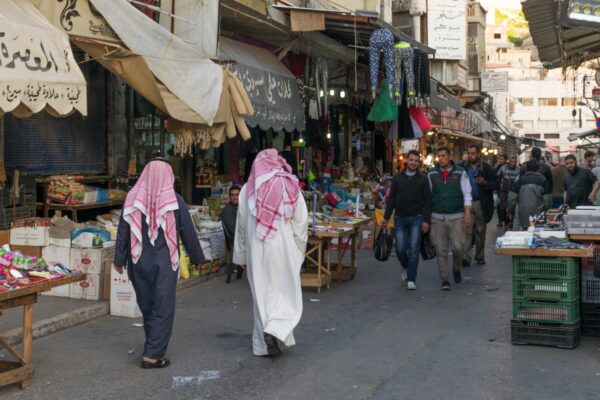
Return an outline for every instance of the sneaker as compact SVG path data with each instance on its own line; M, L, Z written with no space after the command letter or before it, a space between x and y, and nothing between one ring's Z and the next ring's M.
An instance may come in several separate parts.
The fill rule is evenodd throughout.
M469 267L471 266L471 262L467 260L463 259L462 263L462 267Z
M447 281L443 281L442 283L441 290L446 291L450 290L450 283Z
M416 290L416 284L414 282L408 281L407 285L407 289L410 290Z
M453 271L453 276L455 284L458 284L462 282L462 276L460 271Z
M477 260L476 263L481 266L485 265L486 263L484 259L479 259L481 260Z
M407 281L408 277L407 279L407 273L406 269L403 269L402 275L402 279L403 281Z

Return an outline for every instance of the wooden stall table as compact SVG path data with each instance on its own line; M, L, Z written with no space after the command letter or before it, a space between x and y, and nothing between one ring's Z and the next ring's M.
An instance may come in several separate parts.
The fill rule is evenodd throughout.
M43 206L43 212L44 218L48 218L48 210L54 210L67 211L71 213L71 217L74 222L78 222L78 217L77 215L78 211L84 210L104 208L110 208L123 205L125 201L119 200L114 200L116 201L102 202L98 203L80 204L69 205L49 202Z
M307 245L307 249L305 253L306 268L306 272L301 273L301 283L302 287L310 287L317 288L317 292L320 293L321 288L325 286L329 289L331 281L332 281L330 263L330 252L324 252L331 240L330 238L317 236L310 231ZM323 259L326 253L327 255L327 262L325 263Z
M533 257L564 257L581 258L592 257L594 254L593 248L577 249L557 249L535 248L497 248L495 252L498 255Z
M573 235L568 235L569 239L572 241L592 242L596 241L600 241L600 235L594 234L571 234Z
M9 290L0 292L0 310L23 306L23 323L22 354L20 354L2 338L0 338L0 346L13 356L16 361L8 361L0 360L0 387L15 383L21 383L21 387L24 389L31 386L34 370L31 362L32 346L33 304L37 303L37 297L40 292L47 291L55 287L81 281L85 279L85 274L81 274L56 280L51 280L33 284L29 286L14 290Z

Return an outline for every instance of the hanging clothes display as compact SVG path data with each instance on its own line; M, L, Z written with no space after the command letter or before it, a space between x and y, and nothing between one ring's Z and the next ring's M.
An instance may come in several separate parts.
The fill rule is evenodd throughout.
M327 116L328 108L328 102L327 98L328 94L328 67L327 60L323 57L318 57L315 59L314 72L314 78L316 90L316 97L318 106L320 111L320 115ZM323 94L323 105L321 102L321 90Z
M379 73L379 66L380 54L384 52L384 65L386 72L386 77L389 91L388 93L391 97L396 80L394 68L394 35L389 29L378 29L373 32L370 38L369 44L370 68L370 76L372 95L375 99Z
M403 92L401 85L406 82L407 86L407 100L410 105L416 104L415 93L414 59L414 52L411 46L408 43L402 42L394 45L394 60L396 76L396 80L395 95L397 103L400 104L403 100L402 94Z
M367 117L368 121L380 122L397 120L398 116L398 107L396 103L389 94L387 82L385 79L382 84L381 90L374 103Z
M408 102L404 100L398 107L398 139L415 139L415 134L413 129L409 111ZM403 85L404 91L403 89L402 95L406 98L407 87Z
M416 96L425 104L429 106L431 91L431 85L430 66L429 59L427 54L418 49L413 49L414 55L414 66L415 84Z

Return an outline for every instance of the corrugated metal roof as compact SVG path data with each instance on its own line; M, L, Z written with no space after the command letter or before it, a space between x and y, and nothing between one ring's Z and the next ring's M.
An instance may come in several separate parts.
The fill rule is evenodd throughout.
M529 27L534 43L538 49L540 60L544 63L548 63L552 67L578 65L583 62L600 56L600 32L588 28L564 26L560 20L563 5L565 0L554 1L550 0L528 0L522 3L522 9L529 23Z

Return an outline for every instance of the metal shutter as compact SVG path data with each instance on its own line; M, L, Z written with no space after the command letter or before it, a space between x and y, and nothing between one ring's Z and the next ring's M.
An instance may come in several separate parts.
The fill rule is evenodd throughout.
M8 172L17 169L26 174L74 174L105 173L107 169L107 72L100 64L92 61L79 65L88 83L88 116L84 117L77 113L65 118L55 118L44 112L37 113L29 118L19 119L9 114L5 114L5 164ZM79 62L83 57L80 53L76 55Z

